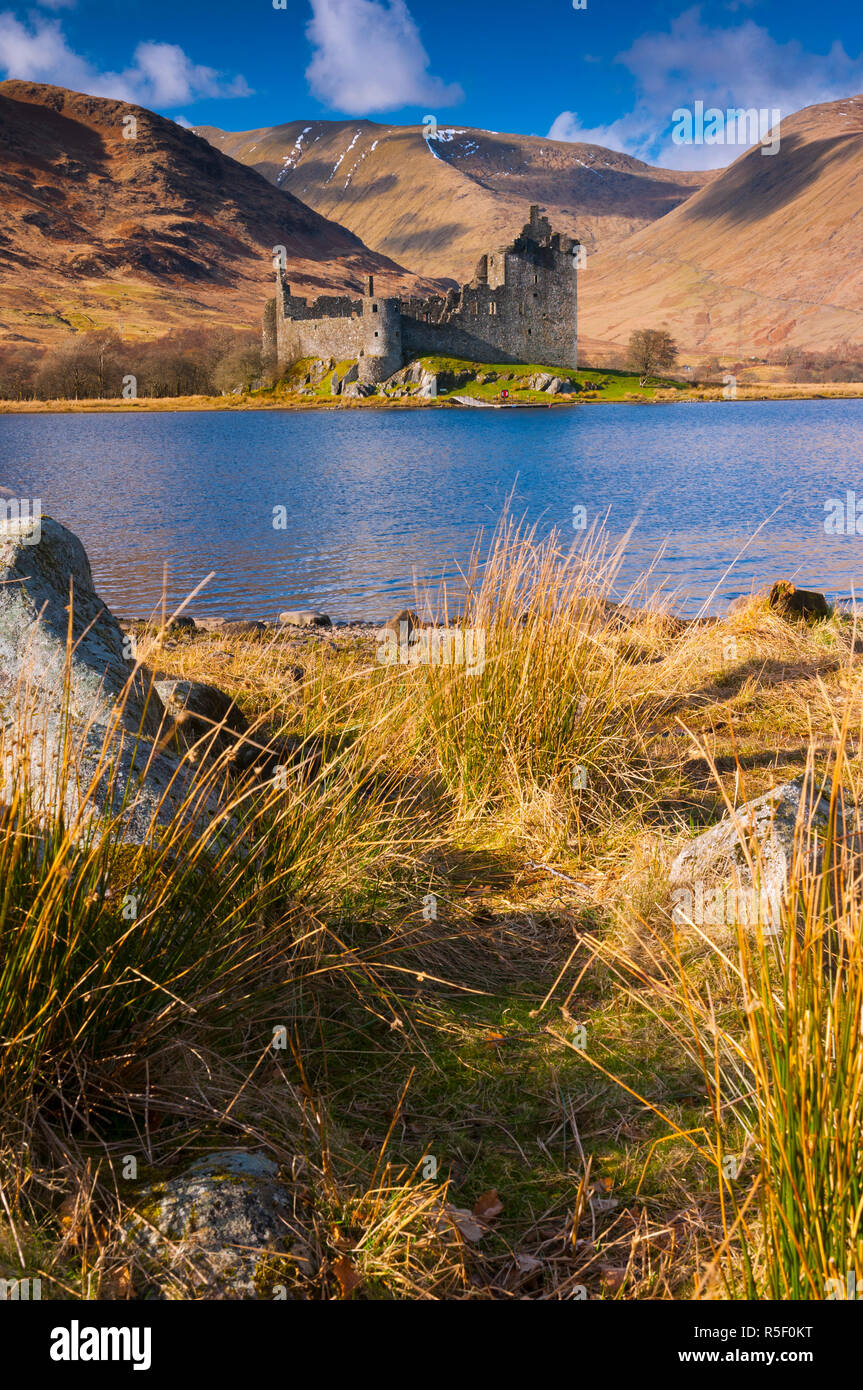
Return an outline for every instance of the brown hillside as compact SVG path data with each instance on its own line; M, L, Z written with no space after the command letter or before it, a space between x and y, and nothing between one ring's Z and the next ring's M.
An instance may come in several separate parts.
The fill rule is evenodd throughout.
M543 204L555 228L577 232L589 251L617 241L655 221L712 180L713 173L665 171L597 146L455 127L440 127L438 139L426 141L422 127L400 127L359 120L299 122L237 134L202 126L198 130L219 149L252 167L320 212L348 226L370 246L419 272L463 281L470 276L483 249L508 242L523 226L528 203Z
M217 323L256 327L272 282L272 247L285 245L290 280L302 292L357 290L364 274L375 273L383 290L433 289L387 258L368 249L356 235L321 215L189 131L142 108L39 84L10 81L0 84L0 341L48 341L72 330L111 325L130 335L163 333L175 325ZM123 117L137 117L137 138L124 139Z
M589 260L580 282L580 321L589 342L624 343L635 326L668 327L688 353L762 354L785 344L822 350L863 341L863 95L806 109L782 121L780 150L766 157L757 149L743 155L710 184L657 223Z

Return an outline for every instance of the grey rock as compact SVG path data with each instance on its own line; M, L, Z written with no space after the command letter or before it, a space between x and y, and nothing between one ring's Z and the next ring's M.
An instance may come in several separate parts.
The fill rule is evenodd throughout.
M271 1298L270 1283L280 1278L272 1257L291 1253L295 1263L309 1273L310 1258L304 1230L296 1216L289 1189L279 1181L277 1164L262 1154L226 1150L196 1161L180 1176L145 1188L136 1206L136 1215L127 1226L126 1237L146 1259L154 1278L176 1295L227 1300Z
M402 610L383 625L383 631L392 631L398 636L404 635L409 636L422 625L417 614L411 610Z
M669 874L672 885L733 879L742 887L753 887L753 877L745 853L747 845L757 871L760 862L760 887L769 893L783 892L793 858L796 834L802 847L808 846L812 866L817 869L820 858L819 843L828 825L830 798L800 778L777 786L764 795L742 806L692 841L674 860ZM836 834L839 840L847 839L852 818L840 799L837 809ZM810 822L813 830L807 841L806 827Z
M303 628L314 627L331 627L331 620L327 614L311 610L292 610L283 612L279 616L279 623L285 626L294 626Z
M8 729L17 729L16 739L9 739L0 775L4 797L21 774L28 779L37 813L47 816L62 809L69 822L81 811L79 834L95 814L116 815L125 802L118 833L129 842L143 843L156 824L166 824L184 800L186 775L175 759L155 750L165 727L165 711L147 670L135 664L133 643L95 592L87 554L76 536L55 520L43 516L40 540L34 545L17 536L0 538L0 717ZM67 662L70 586L72 593L72 649ZM72 775L62 779L58 770L64 756L72 762Z
M230 620L221 623L218 630L226 635L237 636L252 636L264 634L268 631L268 624L260 620Z
M237 739L248 730L248 722L231 697L216 687L207 683L173 678L156 677L155 686L167 713L171 716L184 744L189 747L201 740L210 740L204 746L217 752L234 745Z
M334 369L331 380L331 393L335 395L340 394L345 386L352 384L358 380L358 367L355 362L351 366L344 370L340 376L337 370Z

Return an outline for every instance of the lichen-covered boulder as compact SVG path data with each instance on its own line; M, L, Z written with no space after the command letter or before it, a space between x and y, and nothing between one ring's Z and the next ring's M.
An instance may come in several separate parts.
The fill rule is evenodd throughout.
M752 887L753 879L746 852L747 847L754 866L759 870L760 887L769 893L783 892L795 851L795 837L814 868L820 859L820 845L828 825L830 799L802 777L776 787L764 795L740 807L688 844L673 862L670 873L671 885L733 880L743 887ZM839 799L835 830L839 840L848 841L852 828L849 810Z
M123 812L118 833L130 842L144 843L156 823L165 824L183 802L185 777L176 760L157 749L165 727L165 711L147 670L136 663L134 644L96 593L87 555L79 539L58 521L43 517L37 544L19 535L0 535L0 718L3 728L0 799L8 800L14 785L26 780L35 809L44 816L61 809L70 823L78 814L80 828L96 814L108 816Z
M146 1188L127 1228L127 1239L145 1258L150 1275L163 1290L178 1296L232 1300L276 1297L273 1287L291 1272L310 1273L310 1255L288 1186L279 1181L277 1164L263 1154L225 1150L196 1161L182 1175Z
M22 686L48 708L59 708L66 695L66 653L71 601L72 609L72 649L68 682L69 714L72 721L93 720L103 725L118 711L121 694L126 698L120 717L123 727L155 738L164 717L160 699L153 693L145 671L132 672L131 647L115 618L96 594L89 562L83 545L73 533L52 518L42 518L40 541L33 546L20 536L0 536L0 698L6 711Z

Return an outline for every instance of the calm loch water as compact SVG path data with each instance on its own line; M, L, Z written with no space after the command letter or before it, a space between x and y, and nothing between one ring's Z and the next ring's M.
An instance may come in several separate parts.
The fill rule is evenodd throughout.
M826 502L857 493L863 518L863 400L851 401L696 403L651 407L617 404L541 410L274 412L0 415L0 482L20 497L41 497L43 510L70 526L87 545L100 592L119 614L142 615L158 605L166 571L169 600L177 603L209 573L215 576L190 608L200 616L271 617L287 606L321 607L336 619L387 617L414 597L414 586L459 574L479 528L493 529L512 493L511 512L574 539L573 508L585 507L588 521L604 517L614 539L634 527L618 585L620 593L657 558L652 579L677 592L681 611L693 612L716 591L711 609L780 576L842 597L863 589L863 535L825 533ZM272 526L276 507L285 507L286 529Z

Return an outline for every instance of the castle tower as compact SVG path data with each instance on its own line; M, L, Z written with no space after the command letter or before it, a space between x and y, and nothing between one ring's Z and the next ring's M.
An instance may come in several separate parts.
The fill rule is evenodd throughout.
M396 298L382 298L375 296L373 277L369 276L367 282L367 291L362 300L363 334L363 353L358 362L359 381L365 384L378 384L385 380L404 365L401 325L401 301Z

